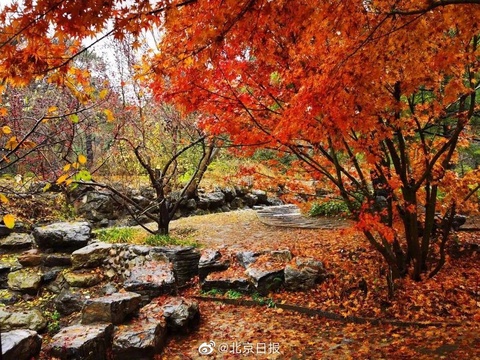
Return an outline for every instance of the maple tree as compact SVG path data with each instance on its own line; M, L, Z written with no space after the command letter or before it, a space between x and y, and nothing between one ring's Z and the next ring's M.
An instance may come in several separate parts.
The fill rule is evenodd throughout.
M472 139L471 124L477 120L479 7L477 2L445 1L392 1L316 2L222 1L218 2L197 2L189 7L168 9L165 16L165 36L157 54L151 58L153 74L152 87L160 97L180 102L188 111L201 111L205 128L214 133L228 132L236 143L261 145L295 154L315 179L328 179L352 211L358 210L359 227L388 263L392 280L408 273L418 281L424 271L429 270L429 276L434 276L445 262L445 247L458 210L467 211L466 201L473 199L478 187L478 170L474 169L460 178L455 170L458 148L466 147Z
M235 143L261 146L295 154L313 178L328 181L353 211L359 206L359 227L388 263L392 279L409 273L417 281L430 266L430 276L435 275L445 261L445 246L457 210L467 211L466 201L474 199L479 186L477 169L469 170L460 177L454 168L459 148L467 146L472 139L471 124L477 120L479 4L478 0L404 0L301 2L256 0L232 1L144 1L128 4L118 1L41 1L7 5L0 15L3 25L0 30L0 76L3 85L24 85L41 75L56 84L79 84L85 90L85 76L74 67L71 60L84 51L81 41L98 35L96 42L110 35L120 39L131 33L136 38L146 28L161 27L163 33L156 52L146 58L142 70L150 75L151 89L160 100L173 100L185 113L198 112L203 129L215 135L227 133ZM88 91L77 91L79 98L90 96ZM434 242L435 229L440 236L440 242Z

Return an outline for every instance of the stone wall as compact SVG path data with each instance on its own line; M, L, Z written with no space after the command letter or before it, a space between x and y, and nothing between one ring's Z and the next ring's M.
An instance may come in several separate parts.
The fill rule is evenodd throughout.
M219 212L228 212L228 211L259 206L279 205L283 202L277 198L271 197L264 191L260 190L250 190L239 187L230 187L226 188L219 188L211 192L205 192L200 190L197 197L190 199L182 199L175 218ZM109 191L104 189L100 190L91 187L80 190L76 196L75 207L78 215L92 223L94 227L100 227L124 225L134 225L135 223L129 216L128 212L121 202L116 200L114 195ZM148 208L155 198L154 192L149 188L145 188L139 190L125 189L125 194L143 207ZM150 221L149 218L140 218L141 223ZM178 194L172 193L170 198L175 198Z

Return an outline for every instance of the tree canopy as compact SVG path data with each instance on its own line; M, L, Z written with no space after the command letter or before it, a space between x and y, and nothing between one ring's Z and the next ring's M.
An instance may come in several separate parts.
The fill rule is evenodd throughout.
M456 168L459 151L475 141L478 120L480 0L363 0L347 1L227 0L141 1L137 2L99 1L40 0L16 3L3 9L0 18L0 86L18 86L40 77L60 86L68 86L82 102L92 98L87 73L74 67L72 61L84 49L86 41L94 42L110 35L119 38L132 33L138 47L141 32L153 27L161 29L161 38L152 52L144 57L137 75L159 100L172 102L185 113L198 113L200 125L212 135L226 134L235 144L259 146L293 154L301 161L296 164L315 180L328 182L358 216L360 228L374 247L383 254L393 278L409 273L417 280L426 269L432 277L445 261L445 245L457 210L467 211L466 204L478 189L478 169L472 168L460 175ZM8 127L8 112L1 119ZM441 238L440 245L432 241L434 236Z

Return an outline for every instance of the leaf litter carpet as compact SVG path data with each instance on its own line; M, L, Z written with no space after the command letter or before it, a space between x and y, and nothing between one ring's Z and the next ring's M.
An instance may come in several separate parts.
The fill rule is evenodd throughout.
M342 219L310 219L303 216L294 208L263 210L245 210L178 219L172 223L172 235L197 240L201 249L210 248L220 250L224 256L234 257L238 251L275 250L288 249L296 256L310 256L320 259L332 277L308 292L279 291L261 299L249 295L233 300L227 294L216 296L218 301L207 300L197 284L183 292L183 296L196 296L199 300L202 317L199 329L191 334L172 338L160 358L165 359L429 359L469 359L480 358L480 287L479 283L480 257L478 251L471 251L471 244L479 243L480 237L476 232L458 233L456 245L450 250L447 264L435 278L416 283L407 278L396 282L395 298L388 299L386 283L382 270L383 262L376 252L371 249L362 235L354 230L351 223ZM305 313L287 310L281 306L290 304L312 311ZM317 315L315 311L338 315L342 320L334 320ZM351 318L368 320L364 323L352 322ZM366 288L359 286L359 282L366 282ZM253 299L260 304L251 306ZM375 319L374 325L368 319Z

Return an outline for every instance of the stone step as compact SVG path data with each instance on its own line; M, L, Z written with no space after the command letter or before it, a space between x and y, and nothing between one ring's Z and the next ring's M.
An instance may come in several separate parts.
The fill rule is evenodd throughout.
M133 291L144 296L143 301L145 303L158 296L165 294L171 294L176 292L176 287L175 276L169 262L157 261L153 260L151 261L146 261L142 264L136 264L130 269L130 273L124 282L124 288L128 291Z
M141 295L133 292L126 292L122 293L118 292L107 296L86 300L82 310L82 324L89 324L99 322L110 322L114 324L120 324L127 318L137 312L140 307L141 299Z
M164 319L152 320L142 318L140 319L135 319L130 323L123 325L116 326L114 332L113 338L112 353L114 360L148 360L153 359L155 355L161 352L166 341L166 323Z
M75 325L64 328L52 338L45 351L51 358L57 358L61 360L107 360L107 351L111 344L114 326L111 324L92 324L90 325Z
M35 331L23 329L19 329L1 333L1 338L2 360L29 360L36 357L39 353L41 349L42 339Z

